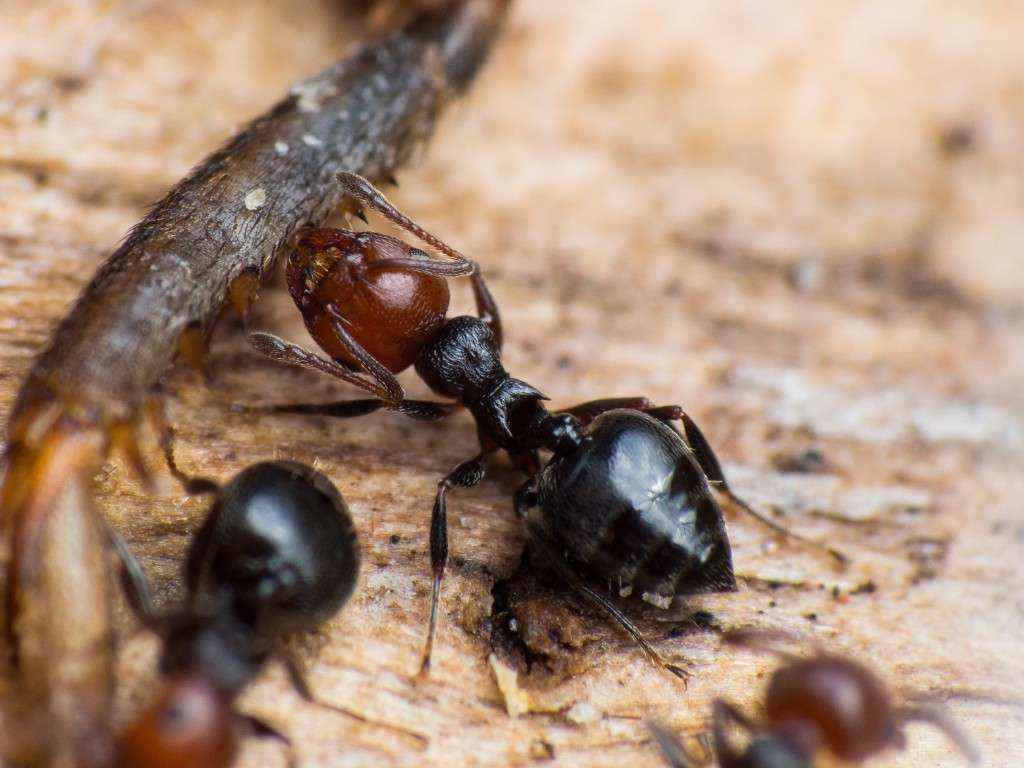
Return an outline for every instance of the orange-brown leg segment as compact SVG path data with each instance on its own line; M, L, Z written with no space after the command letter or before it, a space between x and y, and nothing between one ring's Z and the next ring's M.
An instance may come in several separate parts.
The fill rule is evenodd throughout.
M233 280L229 288L229 297L235 311L239 316L246 331L250 329L251 310L259 295L260 280L258 271L254 269L246 269Z
M208 339L202 327L197 322L188 325L178 338L178 353L202 378L207 384L212 380L207 363L208 353Z

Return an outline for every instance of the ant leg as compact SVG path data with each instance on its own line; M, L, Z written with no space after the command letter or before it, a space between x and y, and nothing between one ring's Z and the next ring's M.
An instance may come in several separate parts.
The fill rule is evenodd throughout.
M557 413L565 413L576 417L585 426L591 422L600 415L608 411L619 409L630 409L646 412L652 408L650 400L645 397L623 397L621 398L608 398L589 401L558 411Z
M725 477L719 461L709 443L693 419L678 405L645 408L648 414L670 424L677 420L682 422L686 440L693 453L695 458L711 484L740 509L774 531L781 536L800 542L806 546L825 552L841 566L847 565L850 559L837 549L794 532L759 512L732 490Z
M475 271L475 263L434 235L424 229L398 210L385 196L363 177L350 172L342 172L336 175L344 193L366 206L372 208L395 224L459 263L471 265Z
M237 413L262 413L311 414L342 418L351 418L366 415L384 408L403 414L415 420L431 422L445 418L462 406L454 403L404 399L394 406L390 406L386 401L378 399L357 399L324 403L289 404L262 406L249 406L238 404L232 406L232 410Z
M926 722L943 731L969 762L973 765L981 764L981 754L973 742L953 719L945 712L941 710L927 707L901 707L894 712L893 717L896 729L902 739L902 728L909 722Z
M705 752L704 758L696 758L684 745L681 739L665 726L655 721L649 720L645 723L649 731L658 745L663 756L671 768L692 768L709 764L711 757L710 752Z
M195 495L218 492L220 487L218 483L210 478L188 475L179 468L174 457L174 442L176 438L176 433L169 423L163 401L153 397L146 405L146 415L154 432L159 436L159 441L168 469L173 477L180 483L188 494Z
M427 638L418 675L420 679L425 679L429 674L432 650L436 629L437 615L440 598L441 585L448 555L446 498L448 490L454 486L469 488L476 486L483 478L486 470L485 464L487 452L482 451L474 457L460 464L439 482L431 519L430 542L431 565L433 577Z
M562 559L554 548L545 538L543 533L534 525L528 525L531 543L537 547L545 558L568 584L616 622L630 635L652 662L685 682L690 675L686 670L665 660L648 642L635 624L607 598L584 583ZM529 496L524 494L524 501L529 500Z
M120 534L103 519L102 524L109 541L121 563L121 579L127 602L135 615L144 626L153 626L156 622L156 614L152 601L152 590L145 571Z
M740 768L745 764L742 760L742 755L729 741L727 730L730 723L734 723L750 733L754 733L756 729L754 723L746 716L732 705L721 699L715 699L712 704L713 718L713 737L715 750L719 762L722 768Z
M477 269L472 273L471 282L478 317L491 331L500 352L503 345L503 328L498 307L479 269Z
M521 485L514 495L514 508L516 516L523 520L527 519L530 510L538 506L539 502L537 490L537 480L535 475Z
M335 712L372 726L387 729L410 737L422 743L426 742L425 738L419 734L401 727L373 720L345 707L320 700L313 694L304 675L294 657L284 652L278 651L276 654L281 661L288 676L289 681L295 690L304 701L312 705Z
M800 657L779 647L779 643L797 643L801 640L794 634L784 630L768 630L752 628L744 628L727 631L722 636L722 642L726 644L757 652L771 653L786 662L791 663L798 661Z
M282 744L287 752L287 763L290 768L298 768L298 763L292 741L279 731L264 720L255 716L244 714L234 713L233 717L238 723L257 737L274 739Z

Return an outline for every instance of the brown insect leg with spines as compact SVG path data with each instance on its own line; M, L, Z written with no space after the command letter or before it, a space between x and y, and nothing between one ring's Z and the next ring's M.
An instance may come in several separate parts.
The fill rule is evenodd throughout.
M257 281L299 227L322 220L340 201L334 173L351 169L376 179L387 179L431 133L439 112L471 83L498 32L510 0L468 0L423 13L404 28L372 41L303 83L302 96L294 91L209 157L161 200L98 271L33 365L20 390L8 424L6 468L0 493L2 534L10 554L3 601L3 627L13 666L11 687L19 693L19 708L41 724L37 754L26 765L80 765L111 749L109 710L113 685L111 599L103 528L93 509L91 481L116 445L124 449L133 465L142 463L135 437L159 381L184 341L195 359L195 339L207 336L228 296L246 311ZM248 194L262 188L267 202L253 211L244 204Z
M848 764L859 764L891 748L905 748L904 725L917 721L929 723L944 731L971 764L980 764L980 755L969 739L943 711L930 708L894 705L884 684L871 670L854 660L818 649L814 655L804 659L781 649L777 643L794 639L786 633L743 630L726 634L723 641L734 646L773 653L785 663L773 673L766 692L763 721L757 722L720 698L713 702L712 737L715 755L721 768L813 768L816 755L823 752ZM655 723L649 726L671 768L690 768L708 763L706 759L695 758L669 730ZM750 742L739 748L729 735L736 727L750 735Z

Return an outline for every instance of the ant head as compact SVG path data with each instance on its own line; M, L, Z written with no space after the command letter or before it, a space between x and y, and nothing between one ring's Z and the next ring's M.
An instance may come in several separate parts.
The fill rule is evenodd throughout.
M811 658L794 660L777 670L773 675L767 691L765 709L768 719L777 729L781 727L792 731L791 736L810 749L821 746L842 760L859 762L893 745L892 708L889 694L882 681L863 665L843 657L821 654Z
M474 402L489 393L499 381L507 376L500 359L500 351L492 332L484 322L477 318L468 316L459 316L447 321L433 340L424 346L415 365L417 372L432 389L441 395L457 399L461 402Z
M297 631L308 631L339 610L352 592L358 577L360 554L354 525L342 495L328 478L310 466L288 460L251 464L222 489L219 500L189 550L186 573L192 600L201 604L228 604L234 615L260 636L269 637Z
M260 659L253 646L252 633L232 616L226 605L222 605L214 614L188 613L166 619L160 663L160 672L167 675L202 678L227 697L233 696L252 679L258 670Z
M233 762L237 752L229 698L207 681L197 676L182 676L169 679L157 700L117 738L117 765L129 768L162 768L166 766L191 765L207 768L225 768Z
M286 273L288 288L310 334L320 347L334 359L357 366L358 360L338 331L338 323L366 351L392 372L399 373L414 362L422 346L444 323L450 299L448 284L443 277L427 274L408 267L408 261L431 261L427 254L395 238L383 234L326 228L304 230L288 259Z

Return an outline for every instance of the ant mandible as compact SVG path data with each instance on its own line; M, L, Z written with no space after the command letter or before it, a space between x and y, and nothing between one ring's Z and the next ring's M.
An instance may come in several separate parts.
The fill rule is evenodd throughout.
M219 491L217 501L190 545L185 570L187 601L179 611L160 616L151 608L149 584L138 563L117 539L128 601L145 625L162 635L160 667L164 687L154 703L116 738L117 767L190 766L197 768L226 768L233 760L237 750L236 725L246 724L258 734L288 740L262 721L233 712L233 701L273 654L284 660L292 684L305 700L364 720L341 707L317 703L294 662L277 647L283 634L315 629L339 610L351 595L358 577L360 554L354 525L341 494L325 476L302 463L279 461L251 465Z
M372 208L453 260L441 263L396 239L377 234L317 228L303 233L286 266L289 289L313 338L334 360L329 360L268 333L250 334L252 346L272 359L328 373L374 394L375 399L245 408L249 412L306 413L348 418L384 408L423 420L444 418L460 406L468 409L476 421L480 451L439 480L431 521L430 546L433 577L428 634L420 670L421 677L429 670L442 579L447 557L446 498L452 486L473 487L484 478L487 456L503 449L529 479L516 495L516 509L523 518L535 507L541 514L528 522L531 540L573 587L618 622L653 661L682 678L686 672L665 662L629 620L607 597L593 589L576 574L581 571L613 583L622 597L634 591L653 605L664 607L677 595L734 589L731 551L721 512L710 486L777 532L807 541L759 514L731 491L713 451L696 424L679 406L655 407L644 396L595 400L552 413L543 404L547 397L528 383L511 377L501 364L502 328L497 306L476 264L406 217L364 178L343 172L339 177L344 193L360 205ZM446 318L448 291L443 277L470 275L478 315ZM411 364L433 391L452 400L447 402L408 401L394 374ZM553 455L543 468L537 452L542 448ZM682 434L672 423L682 422Z
M774 653L786 663L773 673L766 691L763 722L756 723L726 701L714 700L712 735L715 755L721 768L813 768L815 755L822 750L847 764L859 763L890 748L904 749L906 741L903 728L909 721L929 722L944 731L972 765L980 763L980 756L972 743L942 711L928 708L894 706L886 686L872 671L856 661L819 650L811 658L800 658L776 647L778 639L790 640L788 634L743 630L725 634L724 640L727 644ZM674 734L655 722L648 725L671 768L687 768L708 763L708 758L695 759ZM746 748L738 748L728 734L734 724L752 736Z

